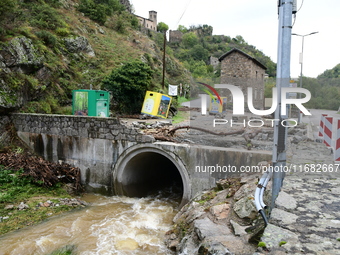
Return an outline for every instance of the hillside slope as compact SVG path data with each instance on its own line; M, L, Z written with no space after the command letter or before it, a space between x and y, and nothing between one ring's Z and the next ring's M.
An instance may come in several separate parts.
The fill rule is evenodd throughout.
M113 10L102 24L93 21L79 11L81 0L26 0L22 1L4 0L0 4L0 39L0 115L13 111L70 114L71 97L73 89L87 89L91 86L95 89L101 89L101 81L115 68L125 63L138 59L146 63L155 71L149 89L160 90L160 85L162 78L162 51L151 37L158 37L157 33L147 35L139 31L135 17L120 7L118 11ZM190 83L190 75L174 57L166 56L166 82L173 83Z

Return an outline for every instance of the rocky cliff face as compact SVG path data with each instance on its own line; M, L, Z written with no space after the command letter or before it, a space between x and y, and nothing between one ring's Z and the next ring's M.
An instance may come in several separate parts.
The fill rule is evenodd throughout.
M5 113L20 108L28 102L39 98L41 92L49 88L54 71L49 67L48 60L45 52L35 46L30 38L23 36L14 38L0 48L0 82L1 86L0 95L0 113ZM64 53L63 57L65 62L69 62L72 60L66 59L68 53L73 54L73 56L81 54L85 55L88 57L94 57L95 54L91 46L86 38L82 36L64 38L63 43L60 47L60 51Z

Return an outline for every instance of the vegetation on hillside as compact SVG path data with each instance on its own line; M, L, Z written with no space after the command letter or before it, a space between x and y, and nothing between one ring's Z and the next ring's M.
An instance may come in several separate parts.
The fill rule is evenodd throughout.
M185 67L192 73L195 78L210 78L214 81L220 75L219 71L211 66L209 62L210 56L218 58L234 48L241 50L256 59L267 67L267 72L270 77L274 77L276 74L276 65L273 61L254 46L247 43L243 37L239 35L234 38L223 35L212 35L213 27L207 25L193 26L187 28L181 25L178 29L183 35L181 42L170 43L170 47L174 50L174 56L184 63Z
M305 105L308 107L314 109L323 109L338 110L340 106L340 63L332 69L326 71L318 76L317 78L313 78L303 77L302 82L302 87L308 89L311 93L311 100Z
M148 88L150 88L150 82L152 78L153 71L149 66L141 61L136 61L134 62L130 62L119 67L113 70L112 73L103 80L103 87L111 92L113 104L112 108L115 112L122 113L128 113L132 114L140 111L141 107L143 103L145 93Z
M6 85L6 90L0 90L0 96L6 102L14 105L16 101L21 101L20 110L24 112L71 114L72 90L93 88L111 90L114 99L113 106L114 113L126 113L139 112L139 105L147 89L165 93L167 89L162 87L163 70L164 32L169 29L165 23L159 22L158 32L141 30L138 19L126 10L119 0L69 0L65 1L53 0L1 0L0 5L0 52L11 51L16 43L14 39L18 38L32 49L31 60L14 67L5 68L2 64L0 71L0 82ZM177 29L184 34L179 42L167 43L166 47L165 84L194 84L198 81L213 84L220 83L220 69L210 65L209 57L219 57L233 48L238 48L253 57L266 66L268 75L265 93L267 97L271 97L271 88L275 86L276 64L267 56L250 44L240 35L233 38L225 35L213 35L213 27L208 25L192 26L188 28L181 25ZM326 71L316 79L303 77L303 87L311 90L312 98L306 106L313 108L339 109L340 87L339 83L340 65ZM117 95L116 88L108 83L114 73L118 77L118 72L124 72L124 67L139 61L148 66L152 72L151 78L135 96L135 106L120 102L119 96L129 101L129 95ZM73 48L78 38L83 38L93 52L87 54L78 44L79 52ZM122 91L128 91L134 81L130 81ZM16 95L25 95L23 100Z
M15 105L10 109L25 112L71 114L72 90L77 89L102 89L103 80L123 64L141 61L149 66L154 71L147 88L153 88L160 92L164 92L160 86L162 79L162 51L149 37L156 38L157 34L150 31L148 35L141 33L138 20L121 5L119 0L69 0L65 1L53 0L5 0L0 2L0 54L16 50L21 43L24 47L28 46L30 56L17 57L15 66L2 65L2 58L0 62L0 83L6 84L4 90L0 90L0 103L4 102L10 105ZM173 56L166 56L167 65L165 82L175 84L181 82L190 83L190 76ZM0 104L0 112L9 112L2 109Z

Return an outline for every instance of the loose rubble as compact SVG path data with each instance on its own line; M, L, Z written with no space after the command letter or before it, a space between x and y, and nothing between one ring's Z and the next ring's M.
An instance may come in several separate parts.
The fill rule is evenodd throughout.
M253 204L253 192L256 187L258 176L256 174L244 176L242 179L227 179L217 181L217 189L208 191L196 197L189 203L181 209L174 219L174 228L166 234L166 245L177 254L224 254L251 254L255 252L255 248L251 241L259 232L258 228L263 229L264 226L254 227L258 224L258 216L255 208ZM240 204L240 207L234 205ZM252 231L253 227L256 231Z
M272 255L289 254L339 254L340 246L340 209L338 201L340 180L335 172L328 174L324 173L318 174L309 172L304 174L287 174L282 189L276 201L276 207L272 210L267 228L255 208L253 195L260 176L255 174L242 177L237 185L230 185L230 179L217 181L217 190L208 191L196 197L179 211L174 220L174 228L166 234L166 245L177 254L213 254L217 255L234 254ZM334 163L332 152L323 144L312 141L305 125L289 130L287 157L287 165L324 164L328 165ZM260 132L251 138L252 142L263 139L270 139L271 133ZM267 205L271 199L271 181L265 193L264 201ZM267 162L260 162L261 166Z

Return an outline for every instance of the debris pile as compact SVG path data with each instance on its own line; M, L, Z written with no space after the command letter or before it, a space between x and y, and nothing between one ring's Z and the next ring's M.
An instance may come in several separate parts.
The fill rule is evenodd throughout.
M31 177L35 183L48 187L52 186L59 182L64 183L73 183L73 187L76 192L82 191L80 176L80 169L76 167L73 167L68 164L64 163L58 164L47 161L40 157L32 156L26 153L19 153L10 152L6 153L0 153L0 164L6 167L15 170L19 170L21 169L25 172L21 175Z

